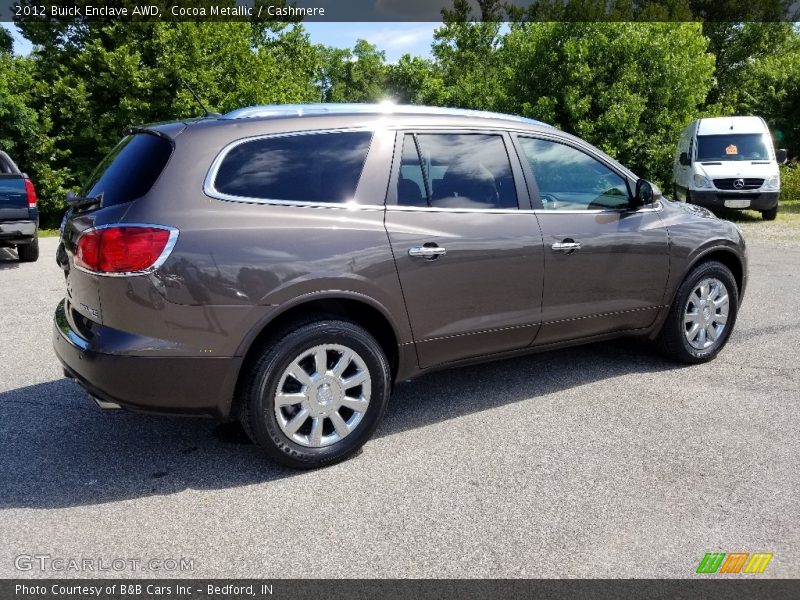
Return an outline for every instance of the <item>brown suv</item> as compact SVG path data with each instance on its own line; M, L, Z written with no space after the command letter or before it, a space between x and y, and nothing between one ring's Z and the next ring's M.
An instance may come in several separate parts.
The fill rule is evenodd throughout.
M54 345L67 375L76 378L102 406L239 418L254 441L273 458L297 468L326 465L351 455L371 436L383 415L394 383L439 368L626 335L650 337L669 356L686 363L712 360L730 337L747 278L744 241L737 227L696 206L668 202L655 188L591 145L545 124L512 116L461 110L380 105L302 105L246 108L219 117L134 128L104 160L65 218L57 260L66 274L66 297L56 309Z

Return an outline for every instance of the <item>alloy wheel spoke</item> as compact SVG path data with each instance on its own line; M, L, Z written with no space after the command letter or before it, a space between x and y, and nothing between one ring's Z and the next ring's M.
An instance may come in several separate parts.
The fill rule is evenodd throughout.
M345 421L337 411L335 411L329 415L329 419L330 419L336 432L340 437L344 437L350 433L350 431Z
M310 441L311 445L317 447L321 445L321 440L322 436L323 426L324 417L318 416L312 417L312 424L310 436Z
M687 339L691 342L694 342L700 329L700 323L695 322L688 332L686 334Z
M341 405L354 411L358 413L364 413L367 409L369 403L361 398L354 398L346 396L341 400Z
M709 323L705 329L708 340L712 342L716 341L717 337L717 332L713 324Z
M323 349L318 349L314 355L316 375L319 377L325 375L327 372L327 351Z
M305 393L291 393L279 392L276 396L275 401L277 406L282 407L287 406L291 406L305 402L308 398Z
M350 377L346 379L342 379L342 383L345 390L355 387L362 384L370 378L369 371L363 370Z
M713 301L713 303L714 307L718 309L724 306L728 306L729 300L727 293L723 296L719 297Z
M353 353L348 350L344 350L341 354L337 363L332 370L332 371L336 376L341 378L342 373L345 371L352 361Z
M686 312L684 320L684 324L695 323L698 321L699 313L695 312Z
M302 408L285 426L283 429L290 436L294 435L307 419L309 415L309 411L305 408Z
M308 386L312 384L312 379L310 375L295 361L290 367L288 373L291 377L303 384Z

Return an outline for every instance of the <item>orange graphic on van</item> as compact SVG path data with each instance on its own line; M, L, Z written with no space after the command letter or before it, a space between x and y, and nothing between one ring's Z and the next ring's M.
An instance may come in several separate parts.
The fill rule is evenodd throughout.
M725 149L726 154L729 155L733 155L738 154L738 149L736 145L732 144L729 144Z

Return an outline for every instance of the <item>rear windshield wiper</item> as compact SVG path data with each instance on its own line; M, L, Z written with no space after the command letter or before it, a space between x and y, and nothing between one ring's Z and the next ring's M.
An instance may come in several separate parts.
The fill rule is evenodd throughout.
M102 193L95 196L79 196L71 192L67 192L66 199L67 203L74 209L85 207L100 203L102 199Z

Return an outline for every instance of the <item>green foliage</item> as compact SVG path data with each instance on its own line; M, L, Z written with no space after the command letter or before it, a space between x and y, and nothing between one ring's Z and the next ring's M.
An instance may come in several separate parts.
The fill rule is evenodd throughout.
M781 166L780 170L781 184L781 192L780 201L800 201L800 165L796 164Z
M318 80L322 91L324 102L376 102L382 100L386 93L387 67L385 63L385 53L363 39L359 39L353 50L321 47L322 62L320 75Z
M0 53L11 53L13 50L13 38L11 35L4 27L0 26Z
M133 124L193 117L203 113L186 85L192 86L208 109L224 112L243 105L313 101L320 99L314 82L319 55L301 26L262 23L257 29L247 23L230 22L206 23L172 22L118 23L91 23L72 26L67 32L62 28L42 29L35 23L22 27L37 44L30 63L34 70L30 85L32 90L23 104L46 125L53 151L48 164L32 163L31 174L42 189L43 213L47 217L63 208L64 190L77 188L101 158L118 140L124 127ZM47 184L48 168L64 176L56 185Z
M193 117L203 113L186 85L193 87L209 110L222 112L251 104L301 102L372 102L390 98L397 102L496 110L539 118L590 141L638 172L669 190L672 155L680 129L693 118L725 114L756 114L766 118L780 147L788 148L790 156L800 155L800 34L792 24L779 22L721 23L719 11L730 7L711 0L670 0L666 2L615 0L601 8L589 0L542 0L517 10L501 0L454 0L452 9L442 11L443 25L435 32L431 60L405 55L396 64L387 64L385 53L363 39L350 49L311 45L307 32L297 23L88 22L24 21L18 26L35 47L29 58L11 56L12 38L0 28L0 145L36 180L44 222L57 225L65 191L77 188L103 155L116 143L125 125ZM798 168L783 168L783 193L798 196ZM752 7L768 16L781 9L786 0L768 0ZM621 22L575 22L575 16L597 8L596 20ZM690 12L710 17L706 23L675 22ZM623 22L636 17L654 22ZM539 17L538 22L522 22L525 17ZM504 28L502 20L517 21Z
M48 118L34 108L36 84L36 65L31 59L15 57L7 53L0 53L0 148L10 154L20 168L34 178L40 202L40 208L46 222L55 219L59 208L54 200L65 195L65 183L69 177L68 169L57 166L66 153L56 148L56 141L50 134L51 124Z
M388 96L398 103L441 105L445 105L444 90L444 84L438 64L433 61L407 54L402 56L396 65L389 65L386 84Z
M513 26L501 51L507 70L507 94L505 110L543 120L590 141L640 174L664 186L670 180L672 153L681 128L696 116L704 101L713 79L713 57L706 52L706 41L700 34L699 25L688 23L527 23Z

